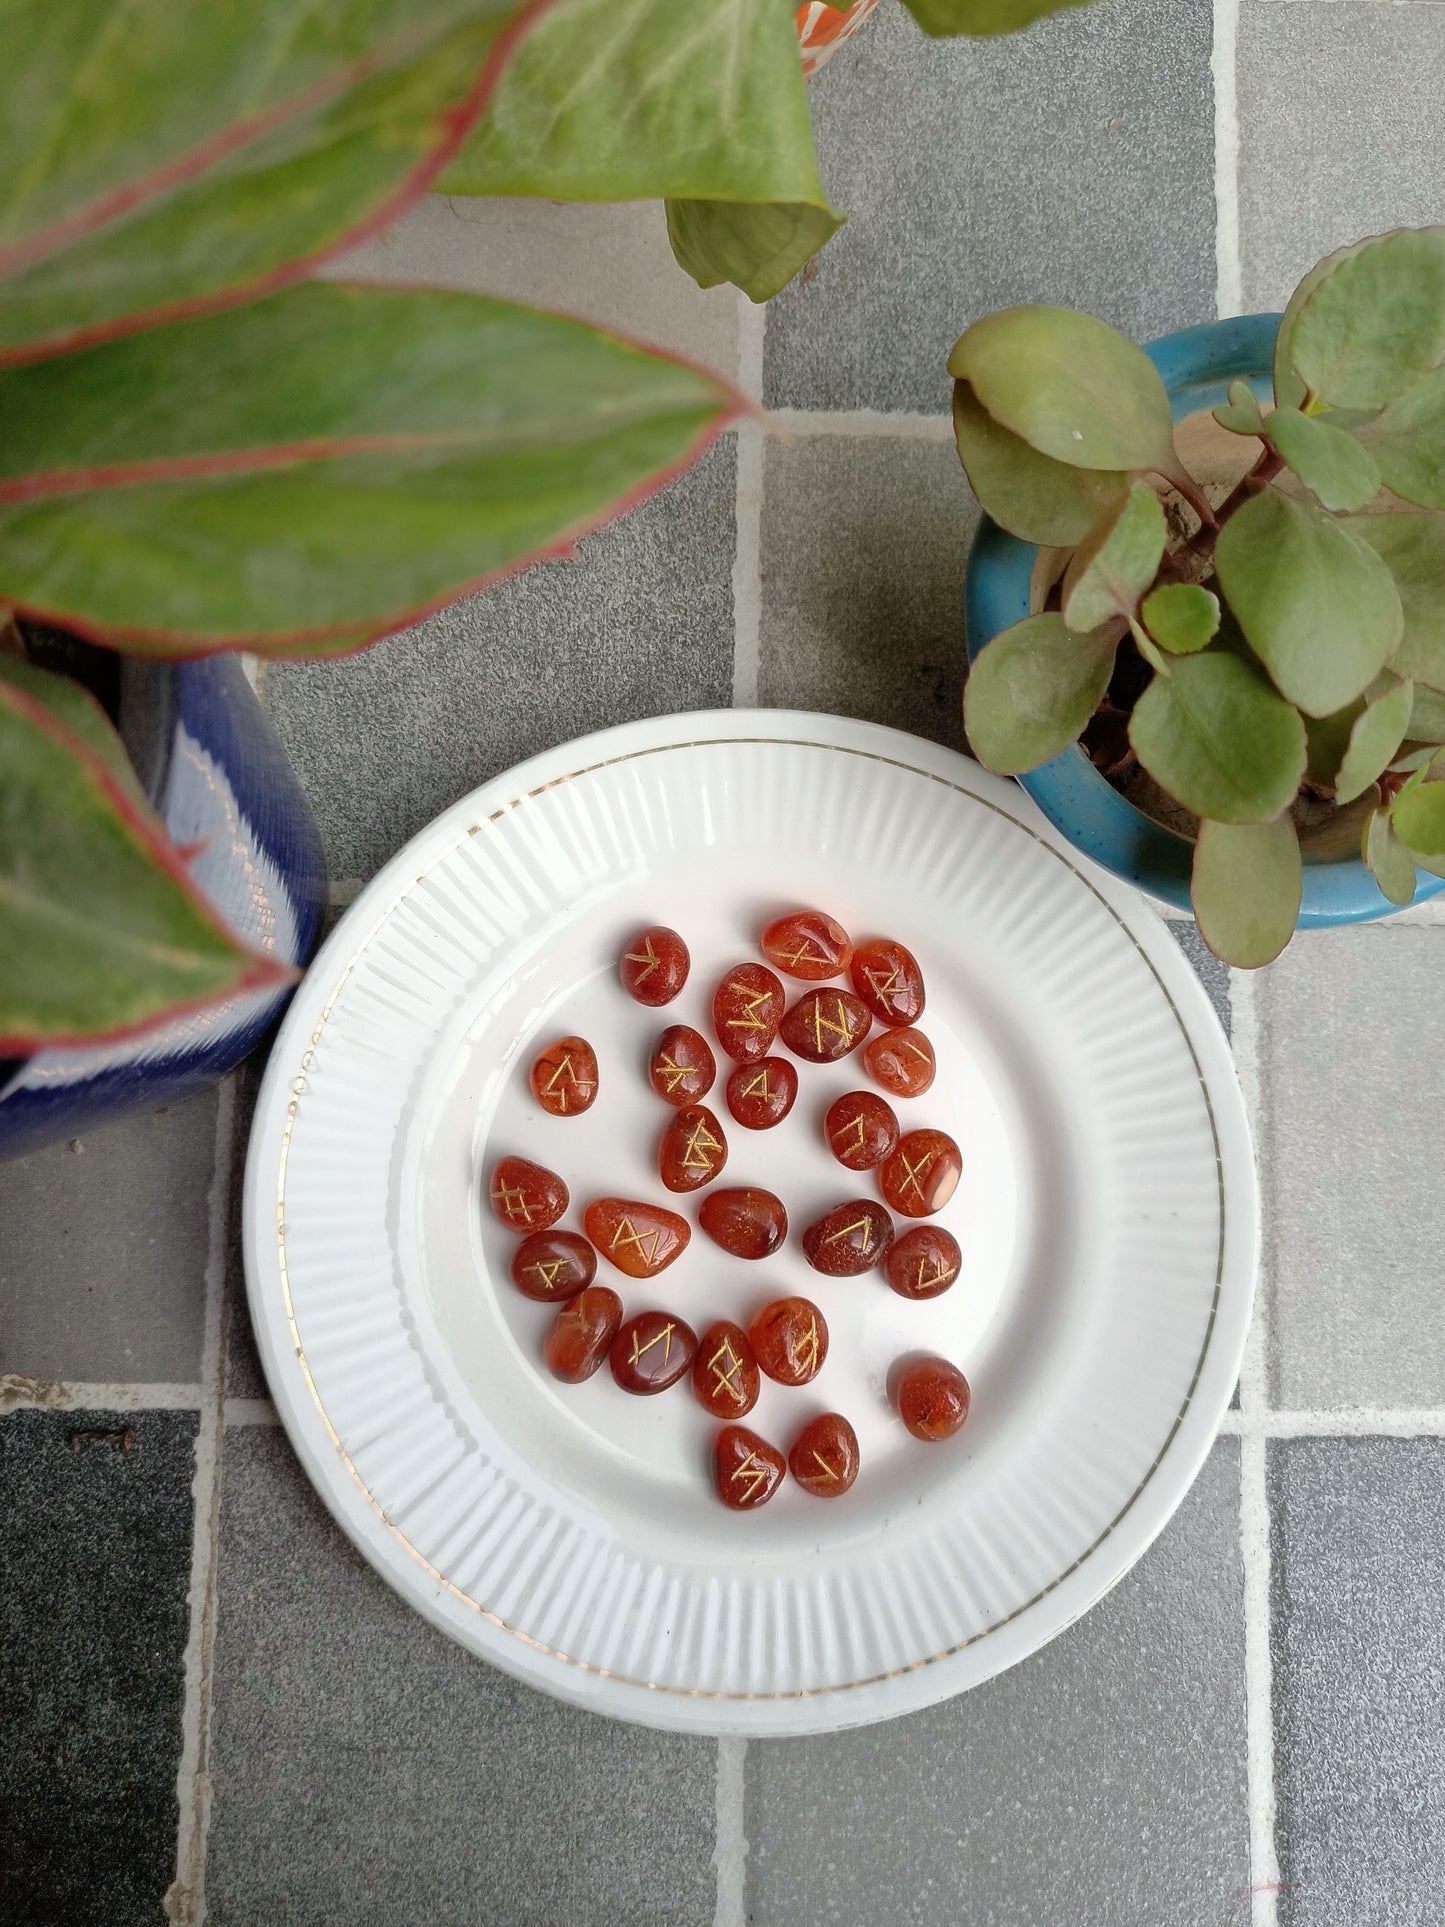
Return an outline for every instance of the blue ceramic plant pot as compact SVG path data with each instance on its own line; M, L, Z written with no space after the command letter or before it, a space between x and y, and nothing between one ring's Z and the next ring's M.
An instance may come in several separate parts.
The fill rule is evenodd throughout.
M219 657L161 666L127 659L122 667L120 728L142 783L176 843L197 848L190 872L218 912L253 946L295 965L308 961L319 934L326 885L321 840L300 785L235 656ZM228 1000L121 1043L78 1049L49 1049L0 1066L0 1157L16 1155L79 1132L131 1108L151 1107L180 1098L218 1079L259 1041L283 1008L290 991L261 991Z
M1076 746L1017 779L1050 820L1075 846L1112 873L1172 905L1189 910L1193 843L1153 821L1115 790ZM1272 358L1280 316L1267 313L1206 324L1164 337L1146 349L1169 389L1175 421L1226 401L1229 381L1244 377L1266 407L1273 404ZM966 645L970 662L996 634L1028 616L1036 547L1006 533L985 517L971 549L965 588ZM1394 910L1359 856L1314 862L1306 854L1299 928L1313 928L1372 920ZM1417 870L1416 902L1445 890L1445 880Z

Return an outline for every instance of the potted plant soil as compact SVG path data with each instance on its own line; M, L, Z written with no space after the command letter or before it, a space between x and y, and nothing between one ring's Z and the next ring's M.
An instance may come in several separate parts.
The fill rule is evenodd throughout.
M1095 318L1049 307L1012 308L979 321L960 338L949 360L959 455L986 516L969 561L965 727L981 762L1020 779L1049 817L1089 856L1167 901L1193 908L1204 940L1229 963L1255 967L1277 957L1296 927L1366 920L1445 888L1445 227L1374 236L1325 259L1306 276L1284 313L1209 324L1141 349Z

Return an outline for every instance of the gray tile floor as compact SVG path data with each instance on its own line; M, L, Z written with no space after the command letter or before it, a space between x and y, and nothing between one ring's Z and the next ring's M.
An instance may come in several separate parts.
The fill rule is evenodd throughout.
M1303 938L1267 976L1233 980L1175 925L1227 1025L1256 1118L1269 1214L1266 1273L1239 1404L1187 1504L1123 1586L1046 1652L973 1696L906 1721L833 1740L720 1745L663 1738L576 1714L492 1674L408 1613L350 1550L299 1475L269 1406L242 1304L234 1215L252 1079L0 1169L0 1492L0 1916L22 1927L484 1923L929 1927L1353 1927L1445 1922L1445 1365L1440 1188L1442 918L1413 913L1384 927ZM341 666L272 668L261 687L322 816L341 901L443 803L533 750L627 715L753 699L873 716L958 744L959 592L972 515L947 443L943 357L970 317L1008 299L1076 300L1144 334L1223 310L1277 305L1317 253L1370 227L1445 218L1445 6L1422 0L1108 0L1012 42L928 47L892 1L817 80L813 95L827 184L853 218L811 277L763 314L671 272L656 210L428 204L366 249L351 271L442 280L561 303L710 360L778 409L786 440L747 427L669 494L534 573Z

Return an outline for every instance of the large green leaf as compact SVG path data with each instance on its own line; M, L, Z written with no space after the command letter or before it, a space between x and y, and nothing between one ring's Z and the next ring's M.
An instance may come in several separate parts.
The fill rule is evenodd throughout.
M1105 513L1123 502L1129 484L1125 472L1082 469L1055 461L996 423L978 402L966 381L954 382L953 419L959 457L982 508L1002 527L1026 541L1069 548L1080 542Z
M1241 968L1256 968L1271 962L1284 950L1296 926L1302 893L1302 868L1298 839L1293 822L1287 817L1273 823L1238 825L1206 820L1200 824L1193 865L1191 895L1199 930L1209 948L1228 963Z
M1409 786L1396 797L1391 812L1394 830L1406 847L1436 861L1445 856L1445 782L1434 781Z
M967 34L982 36L1007 34L1019 30L1048 15L1090 3L1090 0L904 0L907 6L925 32L937 37Z
M1324 418L1286 409L1274 409L1263 426L1288 466L1328 510L1360 509L1379 493L1382 479L1373 457L1359 441Z
M1102 698L1109 682L1118 640L1116 629L1083 636L1070 633L1060 615L1049 613L1025 619L992 639L973 662L965 688L965 725L973 751L986 766L1004 774L1016 774L1050 759L1074 743Z
M1385 676L1380 679L1382 686L1354 721L1335 782L1337 803L1345 805L1364 793L1388 767L1404 739L1412 711L1413 683Z
M1158 570L1167 539L1163 509L1152 487L1142 482L1135 485L1117 511L1107 515L1076 550L1063 581L1062 611L1066 624L1077 633L1088 633L1115 617L1131 618Z
M1404 617L1392 577L1376 552L1347 525L1304 500L1291 500L1272 488L1249 500L1222 528L1215 553L1223 592L1246 637L1283 694L1312 716L1329 715L1362 693L1397 649Z
M0 653L0 682L7 683L47 710L52 718L79 741L120 788L131 808L162 835L162 827L136 776L125 748L103 709L91 693L69 677L39 668L27 661Z
M1224 650L1175 658L1167 676L1157 674L1134 707L1128 734L1139 761L1172 796L1194 813L1226 823L1260 822L1278 817L1294 798L1306 766L1306 736L1300 716L1253 666Z
M1073 467L1109 470L1151 470L1175 477L1181 468L1173 446L1170 402L1160 375L1143 351L1105 322L1075 311L1038 304L1000 310L973 324L956 343L947 365L953 377L969 382L980 404L995 421L1042 453Z
M1345 408L1379 408L1445 360L1445 226L1413 230L1397 230L1342 250L1311 273L1309 290L1288 319L1287 353L1290 363L1312 398Z
M1394 832L1390 809L1380 808L1374 811L1367 821L1362 839L1362 855L1386 899L1397 906L1407 905L1413 900L1417 882L1414 862L1410 853Z
M1435 514L1396 513L1361 517L1351 522L1350 527L1381 556L1393 576L1402 605L1404 622L1402 637L1389 662L1398 675L1429 683L1436 690L1445 691L1445 517Z
M737 400L713 376L578 323L473 295L312 283L256 304L0 374L0 599L144 651L168 653L247 644L264 651L349 647L593 527L690 459L733 414Z
M0 83L0 359L20 359L97 339L274 286L398 210L431 179L485 104L519 29L546 0L331 0L322 8L294 0L255 0L250 6L175 4L170 0L67 0L59 6L26 0L7 9Z
M1416 681L1407 739L1424 743L1445 743L1445 695Z
M695 200L669 200L666 205L667 231L675 259L704 289L729 282L760 304L782 289L844 222L826 203L789 202L757 203Z
M1445 368L1424 377L1360 430L1361 439L1373 454L1386 486L1401 498L1426 508L1445 509Z
M144 1027L176 1011L234 993L288 982L296 973L242 946L219 922L191 883L181 860L95 754L56 718L62 701L42 703L10 677L0 678L0 1055L21 1055L47 1043L116 1035Z

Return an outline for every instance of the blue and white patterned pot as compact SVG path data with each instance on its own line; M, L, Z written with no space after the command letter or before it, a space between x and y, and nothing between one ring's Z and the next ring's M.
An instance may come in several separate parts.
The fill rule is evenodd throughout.
M1158 824L1119 794L1076 746L1017 780L1051 820L1080 850L1114 874L1170 904L1189 911L1193 843ZM1229 381L1244 377L1266 407L1273 404L1272 362L1280 315L1262 314L1206 324L1167 336L1146 348L1169 390L1175 421L1226 401ZM970 662L995 635L1028 615L1036 548L1006 533L985 517L970 553L965 592L966 645ZM1394 911L1359 856L1312 862L1306 855L1299 928L1314 928L1373 920ZM1445 880L1417 870L1416 903L1445 890Z
M124 663L120 724L143 784L178 845L201 846L190 867L194 879L222 917L253 946L289 963L305 964L318 938L326 885L321 840L301 787L235 656L226 655L175 664ZM0 1156L17 1155L83 1130L131 1108L152 1107L189 1094L218 1079L256 1044L282 1010L290 991L265 990L233 998L121 1043L86 1048L50 1049L0 1067Z

